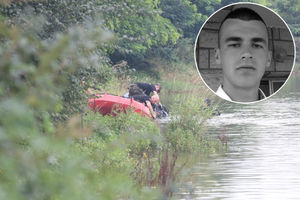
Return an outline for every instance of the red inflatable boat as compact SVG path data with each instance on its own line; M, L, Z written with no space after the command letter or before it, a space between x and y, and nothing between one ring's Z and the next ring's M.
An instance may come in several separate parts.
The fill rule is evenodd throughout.
M142 103L136 101L131 98L127 98L108 94L103 94L93 98L89 99L88 104L90 108L94 111L97 111L103 115L107 115L107 114L115 116L114 115L118 112L125 112L129 109L131 108L136 112L143 116L147 116L151 117L151 115L149 109Z

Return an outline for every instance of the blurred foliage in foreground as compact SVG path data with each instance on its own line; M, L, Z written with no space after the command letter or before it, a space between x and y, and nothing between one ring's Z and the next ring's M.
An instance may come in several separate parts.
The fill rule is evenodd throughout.
M106 89L115 85L121 80L127 80L126 70L118 70L117 66L109 67L102 55L101 47L105 45L111 34L101 29L90 29L84 26L76 26L69 28L65 34L59 34L48 40L42 40L21 28L1 23L0 28L0 117L0 199L156 199L162 197L161 192L158 186L162 187L165 194L169 195L171 185L182 168L176 164L177 159L181 154L197 152L201 149L214 152L223 146L216 140L208 145L205 133L201 131L196 131L200 126L197 121L188 124L194 131L180 137L172 133L184 134L181 126L187 122L174 123L169 127L166 135L162 134L155 123L134 113L126 115L121 113L117 118L106 117L85 111L86 107L80 107L88 96L84 94L85 89L81 82L83 78L90 85ZM182 107L184 113L189 113L189 107ZM177 105L176 110L180 111L182 103ZM187 118L178 112L179 119ZM78 84L73 91L70 86ZM202 115L194 115L189 117L196 118ZM65 96L73 92L75 96ZM81 99L75 95L82 95ZM189 146L191 142L196 145Z
M102 153L97 154L98 158L76 147L75 140L79 141L92 134L90 130L82 128L77 117L73 117L65 123L57 123L56 127L52 122L50 114L60 112L63 107L61 99L68 74L81 67L80 60L93 51L79 46L84 43L80 35L84 29L70 30L68 36L60 35L50 42L41 42L21 31L17 26L10 28L1 23L0 76L0 173L0 199L115 199L120 198L143 199L152 194L138 189L127 171L117 171L116 168L101 167ZM88 37L100 45L102 42L101 31L93 32ZM81 56L76 55L81 51Z

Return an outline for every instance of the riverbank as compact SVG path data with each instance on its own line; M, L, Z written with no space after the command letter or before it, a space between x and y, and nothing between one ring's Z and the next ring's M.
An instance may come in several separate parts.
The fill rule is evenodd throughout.
M210 116L209 109L202 111L203 101L199 101L199 93L186 93L188 86L181 87L187 77L183 75L186 68L182 66L183 71L178 70L178 77L182 77L180 85L177 78L167 77L165 91L171 91L177 87L178 95L167 94L164 98L169 102L170 113L174 112L177 120L171 120L163 132L156 123L135 113L121 114L114 118L108 116L104 116L88 111L86 89L82 86L80 78L85 77L86 82L93 81L98 83L98 89L108 92L121 92L124 83L134 80L126 70L116 73L109 73L113 70L106 68L102 69L107 71L96 72L90 68L76 70L69 68L74 76L67 73L67 69L63 74L52 57L59 57L60 53L56 49L65 43L64 37L45 52L39 42L28 40L29 44L36 48L34 52L26 52L43 61L40 67L33 67L22 59L17 61L28 67L18 69L21 75L16 77L14 73L6 73L14 77L5 76L1 81L0 93L1 97L0 106L1 121L0 138L0 159L2 164L0 168L0 185L3 189L0 195L7 199L137 199L162 199L171 194L174 188L173 184L177 179L182 168L188 165L186 154L198 156L223 151L223 146L217 138L208 134L198 119L204 119ZM5 57L4 63L9 63L25 55L22 48L17 48L16 53L19 57ZM7 29L8 33L13 35L17 30ZM89 79L92 75L98 78L101 82ZM3 68L9 72L13 70L9 67ZM8 55L8 47L3 55ZM176 73L172 71L172 76L177 77ZM69 81L73 84L65 86ZM164 79L159 80L164 84Z
M191 155L206 156L212 153L223 152L225 148L220 140L214 135L210 135L205 128L205 123L212 115L212 109L203 109L205 106L204 102L205 98L209 97L209 92L201 83L199 76L195 73L196 69L191 64L175 63L164 61L164 64L155 69L161 79L155 80L150 77L137 77L135 80L159 81L163 88L160 95L162 103L168 106L171 114L169 123L162 129L159 124L154 123L151 119L141 117L135 113L121 114L113 118L88 112L83 118L85 128L93 127L92 138L80 142L80 148L87 152L94 153L99 151L108 153L103 158L104 162L110 164L107 166L99 163L98 168L104 168L111 167L130 174L137 186L160 188L163 194L168 196L172 194L175 183L185 166L190 166L194 160L190 159ZM122 150L116 150L120 154L115 154L115 147ZM102 146L98 149L93 147Z

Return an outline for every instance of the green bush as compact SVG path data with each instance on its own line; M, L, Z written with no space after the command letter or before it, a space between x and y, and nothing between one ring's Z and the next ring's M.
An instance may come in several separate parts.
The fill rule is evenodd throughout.
M205 127L205 123L207 119L213 116L214 110L206 106L203 99L196 95L190 96L183 95L185 96L178 96L175 100L175 104L171 108L171 122L168 123L168 129L166 137L170 144L169 148L177 152L181 152L190 153L202 151L216 151L221 144L220 142L214 143L218 140L206 132ZM216 146L212 144L218 144Z
M115 117L103 116L88 111L86 89L90 87L102 91L113 91L117 93L126 86L121 84L135 80L155 80L146 74L138 77L128 76L128 70L111 65L107 55L114 48L121 52L124 44L129 46L131 50L135 49L142 52L146 49L159 44L174 44L180 36L169 21L159 16L155 2L148 2L147 12L143 13L144 4L138 3L139 10L132 7L126 7L131 13L140 12L131 18L127 15L122 24L117 16L120 6L112 14L112 18L107 17L106 26L113 26L120 37L125 34L132 36L138 33L145 36L146 40L128 42L132 37L122 39L120 47L114 47L106 42L112 37L112 33L103 30L103 25L94 11L112 5L117 6L113 3L81 1L77 4L65 1L58 2L54 1L30 1L13 4L9 7L0 7L4 24L0 23L0 116L0 154L0 199L155 199L159 194L156 189L143 186L166 186L168 180L174 182L176 174L175 170L177 158L187 152L196 152L200 149L214 149L214 140L204 134L203 128L197 117L203 117L203 123L210 114L198 109L199 103L196 99L190 98L183 101L175 100L176 109L172 109L172 119L165 132L161 132L160 128L152 119L143 117L133 112L119 114ZM136 25L143 21L144 13L148 21L142 27ZM149 26L156 29L157 33L148 35ZM133 18L136 24L126 24ZM122 30L127 25L133 30ZM161 23L157 27L151 20ZM68 15L67 19L62 17L61 13ZM103 7L95 7L91 5L106 5ZM83 4L83 14L79 13ZM83 79L87 84L82 85ZM89 8L93 8L90 15ZM172 32L169 36L168 29Z
M127 154L120 142L111 152L111 146L107 145L101 138L97 137L97 140L88 138L93 136L92 132L81 127L80 117L71 117L66 121L60 121L54 126L49 114L61 112L63 105L61 99L68 76L82 66L76 62L89 53L79 55L80 48L73 48L81 43L71 35L61 35L51 42L42 42L37 39L23 33L16 27L10 28L1 24L0 35L1 39L0 52L0 113L1 117L0 122L0 199L115 199L119 198L138 199L147 199L151 194L137 186L129 175L128 171L129 167L127 159ZM86 146L77 146L86 142ZM82 150L86 147L89 151Z
M92 150L95 145L98 149L98 144L105 144L104 146L108 149L107 156L105 156L107 163L117 164L123 163L124 170L128 170L129 174L138 182L145 185L149 184L150 175L152 181L158 173L153 171L155 167L157 172L157 162L153 162L162 146L163 139L159 129L156 124L152 122L152 119L140 116L138 113L128 111L130 112L126 114L122 112L115 117L105 116L104 117L97 113L89 113L85 118L85 126L92 128L97 136L92 140ZM86 140L81 147L86 149L91 143L86 144ZM103 162L101 167L108 167ZM103 150L103 145L101 145L101 150ZM144 179L147 175L148 179ZM103 142L98 143L99 140ZM119 153L117 157L116 152Z

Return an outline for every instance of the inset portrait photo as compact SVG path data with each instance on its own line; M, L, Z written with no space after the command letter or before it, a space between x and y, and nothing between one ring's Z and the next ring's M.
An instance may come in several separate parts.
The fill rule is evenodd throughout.
M195 44L195 62L200 75L205 84L220 97L231 102L244 103L252 103L264 100L276 93L285 83L289 78L295 62L295 46L294 39L288 26L280 16L267 7L252 3L235 3L222 8L209 17L200 29Z

